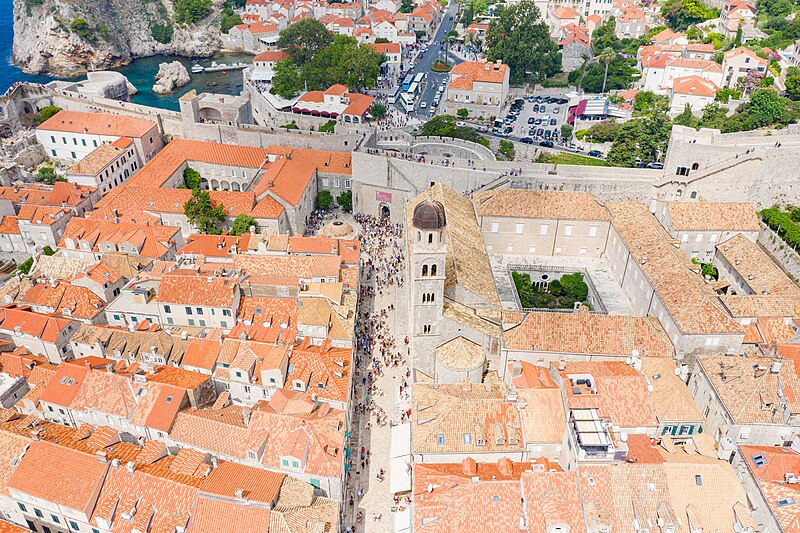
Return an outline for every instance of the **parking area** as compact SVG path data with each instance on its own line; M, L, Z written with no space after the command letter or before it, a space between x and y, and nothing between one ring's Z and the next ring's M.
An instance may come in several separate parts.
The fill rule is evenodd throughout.
M568 98L561 96L530 96L515 99L509 107L504 110L504 114L495 121L493 132L511 140L520 141L529 139L533 142L551 140L557 143L560 138L561 127L566 121L568 106Z

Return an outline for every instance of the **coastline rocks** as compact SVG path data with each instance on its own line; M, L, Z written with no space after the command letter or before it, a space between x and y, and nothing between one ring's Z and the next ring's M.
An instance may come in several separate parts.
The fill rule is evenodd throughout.
M129 96L132 96L138 93L138 89L129 81L126 81L127 85L128 91Z
M171 27L173 32L168 43L155 40L154 27L170 23L168 13L172 10L174 0L68 0L14 0L13 28L14 34L12 61L27 73L74 77L90 71L114 69L130 63L133 59L158 55L175 55L191 57L212 57L222 46L218 24L203 23ZM71 21L82 19L89 23L88 33L81 36L70 29Z
M176 60L170 63L164 62L159 65L159 70L155 77L156 82L152 89L155 94L167 94L190 83L191 79L189 73L183 64Z

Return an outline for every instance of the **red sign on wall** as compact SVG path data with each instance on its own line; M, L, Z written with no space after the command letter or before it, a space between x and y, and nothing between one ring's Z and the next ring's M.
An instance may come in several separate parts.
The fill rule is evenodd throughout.
M376 194L376 201L380 202L384 202L391 203L392 201L392 194L387 192L377 191Z

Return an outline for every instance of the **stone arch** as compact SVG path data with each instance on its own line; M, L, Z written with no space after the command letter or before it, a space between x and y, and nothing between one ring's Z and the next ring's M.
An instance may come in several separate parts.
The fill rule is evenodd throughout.
M696 162L692 164L691 169L693 171L699 170L699 164L700 163Z
M221 186L222 190L226 191L230 190L230 184L227 180L223 180L222 182L221 180Z
M205 121L211 121L218 122L222 120L222 113L217 109L210 107L202 107L199 111L200 118Z
M239 182L233 181L231 185L231 189L238 192L241 191L241 184L240 186Z
M381 217L388 218L391 216L391 212L390 208L387 204L383 203L382 202L379 206L379 213Z
M211 182L211 190L218 190L220 187L219 181L216 179L212 179Z
M201 177L201 189L206 190L208 190L210 185L207 179Z

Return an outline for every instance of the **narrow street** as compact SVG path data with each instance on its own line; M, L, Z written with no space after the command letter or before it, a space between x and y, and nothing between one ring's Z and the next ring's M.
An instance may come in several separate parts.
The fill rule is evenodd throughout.
M391 491L390 468L390 457L392 426L404 419L406 411L410 409L410 393L411 369L405 341L408 323L408 306L407 287L404 283L405 243L400 229L392 228L394 235L386 235L383 222L370 217L366 223L362 223L362 271L359 316L356 324L358 349L356 354L355 389L352 410L351 438L349 443L351 468L346 487L343 516L344 531L371 532L393 532L396 505ZM401 395L401 385L406 384Z

